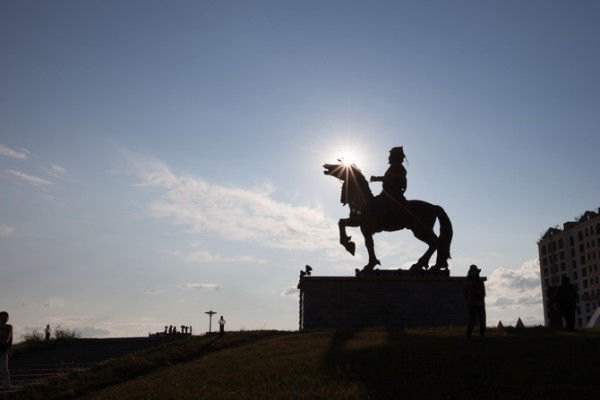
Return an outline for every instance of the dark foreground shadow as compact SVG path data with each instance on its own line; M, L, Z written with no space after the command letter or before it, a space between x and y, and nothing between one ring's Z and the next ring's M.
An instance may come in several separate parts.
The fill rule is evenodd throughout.
M483 399L559 399L563 398L596 399L600 384L593 372L600 353L600 341L597 333L568 335L547 330L523 329L505 333L497 331L483 342L478 337L467 343L461 334L443 335L416 333L394 330L336 331L333 335L322 362L322 371L329 379L345 380L360 387L360 398L385 399L414 398L451 399L478 398Z

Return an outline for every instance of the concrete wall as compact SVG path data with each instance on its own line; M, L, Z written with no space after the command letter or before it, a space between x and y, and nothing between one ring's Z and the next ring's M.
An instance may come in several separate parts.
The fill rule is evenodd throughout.
M467 325L467 312L463 294L463 286L466 278L458 277L436 277L416 276L394 277L371 276L363 277L324 277L304 276L298 286L300 290L300 329L358 328L384 326L400 328L460 325Z

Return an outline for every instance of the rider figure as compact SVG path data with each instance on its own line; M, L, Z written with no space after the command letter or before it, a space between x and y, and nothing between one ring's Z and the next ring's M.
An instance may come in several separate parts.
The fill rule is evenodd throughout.
M383 177L379 176L371 176L370 181L373 182L383 182L383 192L385 193L393 199L397 201L404 202L406 201L404 194L407 186L407 177L406 179L407 172L402 164L405 158L403 147L395 147L390 150L389 158L388 159L390 166Z

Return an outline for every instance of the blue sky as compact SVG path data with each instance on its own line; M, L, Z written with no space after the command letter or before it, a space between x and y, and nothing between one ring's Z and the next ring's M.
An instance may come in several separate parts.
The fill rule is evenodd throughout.
M353 151L365 175L380 175L386 170L388 149L403 144L408 157L408 196L443 205L454 223L452 275L463 275L471 262L482 266L488 278L489 319L542 321L535 243L544 230L600 206L596 158L600 140L600 6L594 2L316 2L6 1L0 4L0 125L0 308L7 309L19 334L48 323L79 328L87 335L139 335L171 323L205 329L208 308L224 314L230 328L297 328L297 299L293 289L300 269L309 263L318 275L347 275L367 261L362 245L353 259L337 243L337 219L348 214L338 201L340 184L321 173L321 164ZM410 265L425 248L408 232L377 234L375 244L385 269Z

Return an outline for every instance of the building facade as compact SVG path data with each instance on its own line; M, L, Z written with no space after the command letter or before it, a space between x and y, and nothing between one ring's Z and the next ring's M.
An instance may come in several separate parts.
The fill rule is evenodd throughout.
M600 207L597 212L593 211L587 211L580 217L574 221L564 223L562 228L549 228L538 242L540 273L543 297L545 326L556 326L557 322L556 308L553 303L553 294L560 283L563 275L567 276L575 287L579 298L576 311L576 327L585 327L600 304Z

